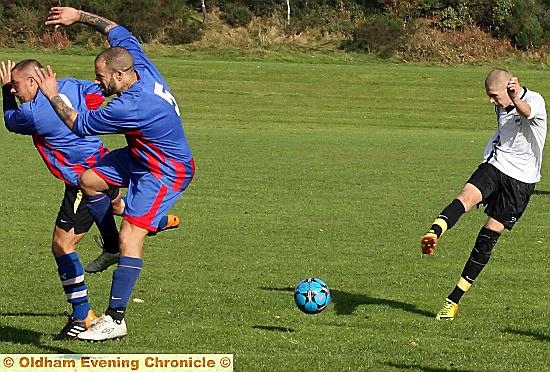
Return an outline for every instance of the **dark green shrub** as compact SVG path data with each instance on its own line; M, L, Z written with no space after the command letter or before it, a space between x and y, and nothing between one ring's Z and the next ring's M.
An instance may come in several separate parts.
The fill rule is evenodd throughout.
M167 44L176 45L187 44L192 43L201 39L203 35L203 32L201 23L192 19L184 20L179 18L177 21L167 26L165 30L165 36Z
M543 34L543 30L538 20L539 19L535 17L531 17L523 21L521 26L519 30L513 37L513 41L516 46L520 49L525 50L539 47L542 39Z
M234 27L238 27L241 26L246 27L251 21L253 17L253 13L247 6L233 3L227 3L222 6L223 15L223 19L229 24Z
M538 15L542 13L541 5L536 0L515 0L514 3L511 14L503 28L503 34L508 37L516 47L524 50L539 46L542 38L543 31L538 19Z
M345 45L346 50L363 51L386 58L391 57L400 46L406 34L403 22L401 19L384 14L380 14L369 18L364 22L354 28L351 41Z

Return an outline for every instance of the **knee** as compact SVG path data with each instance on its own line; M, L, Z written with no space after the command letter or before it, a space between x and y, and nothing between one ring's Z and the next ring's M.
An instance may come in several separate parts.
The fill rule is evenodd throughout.
M74 252L75 248L75 244L67 241L58 236L54 236L52 240L52 252L55 257L59 257Z
M119 240L120 252L122 256L142 257L143 251L143 244L148 232L144 229L135 226L131 224L124 220L121 228L119 234Z
M461 192L457 197L463 204L466 212L481 202L482 202L482 195L480 190L475 186L471 184L466 184Z
M101 179L91 170L89 169L82 173L78 177L78 183L85 195L94 196L97 192L103 191L99 189L98 177L100 181Z
M480 263L485 264L488 262L492 253L493 249L497 242L498 238L500 234L484 227L479 233L476 240L474 248L472 252L472 259Z

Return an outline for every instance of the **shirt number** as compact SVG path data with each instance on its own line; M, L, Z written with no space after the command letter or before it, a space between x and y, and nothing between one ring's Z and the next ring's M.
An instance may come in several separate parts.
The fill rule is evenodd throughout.
M163 85L162 85L157 82L155 82L155 84L154 93L159 96L165 100L170 104L174 106L175 112L176 112L179 117L180 113L179 108L175 99L173 95L169 92L164 89Z

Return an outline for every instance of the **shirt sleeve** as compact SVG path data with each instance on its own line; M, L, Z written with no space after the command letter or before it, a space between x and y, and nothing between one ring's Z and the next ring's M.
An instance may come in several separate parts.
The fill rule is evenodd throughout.
M525 102L529 104L531 111L529 117L527 118L532 124L536 125L540 125L546 123L546 111L544 99L539 95L535 95L525 100Z
M3 92L4 96L3 100L4 118L6 129L11 132L24 135L29 135L35 132L36 129L34 123L32 114L29 107L30 103L24 103L18 107L13 96L13 102L11 102L6 98L6 88L3 86ZM8 94L12 96L12 92L7 92Z
M129 100L122 101L120 98L116 98L107 104L106 108L85 112L79 113L74 123L73 129L73 133L81 137L91 135L114 134L121 134L138 127L140 123L135 104Z
M122 47L129 51L132 55L134 59L134 64L137 66L148 66L150 63L147 57L142 49L140 44L138 40L124 27L119 25L111 29L108 34L108 38L109 42L112 47L117 46Z

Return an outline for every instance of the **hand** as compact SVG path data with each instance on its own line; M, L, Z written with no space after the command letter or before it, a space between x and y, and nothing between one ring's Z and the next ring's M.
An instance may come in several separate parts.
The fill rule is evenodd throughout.
M55 25L56 27L60 25L68 26L80 21L80 11L74 8L70 7L52 7L49 12L48 18L45 23L47 25Z
M15 62L9 60L6 62L2 61L0 67L0 81L2 86L11 83L11 71L15 65Z
M521 86L520 86L518 78L514 76L508 81L507 86L507 93L511 100L513 101L517 99L519 94L521 90Z
M34 68L34 72L33 77L37 83L42 93L51 101L51 98L59 95L58 90L57 84L56 75L50 66L47 66L47 70L42 69L37 67Z

